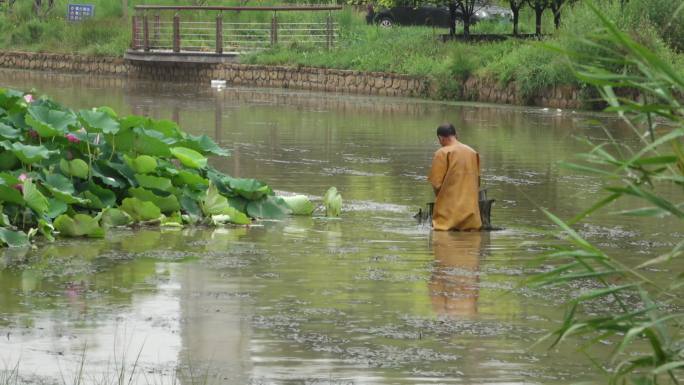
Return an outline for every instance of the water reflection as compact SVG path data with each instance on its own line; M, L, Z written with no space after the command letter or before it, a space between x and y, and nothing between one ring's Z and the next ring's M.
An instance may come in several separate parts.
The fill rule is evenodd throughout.
M432 241L432 249L435 260L435 266L430 278L429 288L431 300L435 314L472 318L478 314L480 260L483 256L483 250L489 241L489 232L455 232L433 231L431 235Z

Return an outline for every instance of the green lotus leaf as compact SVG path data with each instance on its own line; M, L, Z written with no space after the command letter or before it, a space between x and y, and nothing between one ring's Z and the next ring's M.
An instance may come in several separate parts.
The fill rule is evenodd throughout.
M25 118L26 123L31 127L42 137L48 137L61 136L68 133L68 126L74 126L77 122L76 118L73 113L52 109L44 106L34 105L29 107Z
M65 159L60 159L60 170L65 174L84 179L88 179L89 169L90 169L88 165L84 160L80 159L75 159L68 161Z
M226 215L230 216L230 222L237 224L248 224L251 222L245 214L230 206L226 197L220 194L216 186L211 182L200 204L203 214L209 216Z
M201 176L189 170L181 170L173 179L175 185L180 187L185 185L196 186L208 186L209 181Z
M148 201L153 203L163 212L167 213L177 211L181 209L180 203L175 195L160 196L151 191L145 189L141 187L136 188L130 188L128 191L131 196L140 200L144 201Z
M55 218L60 215L65 213L68 209L67 203L61 200L54 198L48 198L48 212L44 215L50 218Z
M228 204L232 207L242 212L246 212L249 201L246 199L242 197L238 196L233 196L235 197L227 197L228 201Z
M158 177L150 175L142 174L135 174L135 177L139 185L142 187L150 189L155 189L165 191L169 191L172 187L172 183L170 179L162 177Z
M232 208L227 209L224 214L216 215L211 215L211 220L212 224L217 225L221 224L230 223L242 225L246 225L251 223L250 218L245 214L231 207Z
M268 196L259 200L250 202L247 206L247 212L251 217L269 219L281 219L290 214L291 210L281 197Z
M282 197L282 198L290 209L294 215L311 215L316 207L314 205L307 196L303 195L297 195L293 196Z
M145 128L160 133L162 138L173 139L175 144L175 139L179 139L182 137L182 133L176 122L169 120L162 119L160 120L155 120L151 121Z
M100 223L102 227L107 228L115 227L124 226L131 224L133 220L129 214L124 211L120 209L114 208L107 208L102 211L100 218Z
M56 218L53 223L54 228L58 231L60 236L73 237L80 237L84 236L94 238L99 238L104 237L104 229L99 224L97 219L85 214L76 214L72 217L64 214Z
M141 155L135 158L130 158L124 155L124 159L129 167L137 173L141 174L145 174L150 173L155 171L157 167L157 161L154 157L147 155Z
M0 142L0 147L12 152L18 159L24 163L29 164L37 163L37 162L48 159L54 154L58 154L58 151L52 151L41 145L37 146L27 145L17 142L11 143L8 141Z
M236 193L249 200L258 200L274 193L271 188L262 182L255 179L231 178L228 177L229 183L229 187Z
M199 221L202 216L202 212L200 206L194 198L184 195L180 199L180 204L185 215L183 215L184 220L189 223L195 223Z
M38 222L38 230L47 240L51 242L55 239L53 235L54 229L53 225L44 219L40 219Z
M207 158L202 155L196 151L188 148L182 147L172 147L170 150L173 156L177 158L184 166L197 169L206 167L207 163Z
M10 126L4 123L0 122L0 137L3 137L7 139L16 139L21 137L21 131Z
M127 186L127 184L124 180L120 178L121 175L115 170L105 164L101 160L93 164L91 168L92 176L100 180L104 185L115 188L121 188Z
M75 190L73 185L69 179L60 174L50 174L45 179L43 186L51 193L53 197L67 204L85 204L89 202L85 199L81 198L74 195Z
M27 205L37 213L42 215L47 213L48 209L48 201L46 197L40 192L35 184L30 180L25 180L23 183L23 198Z
M206 135L195 136L191 135L187 135L186 139L180 143L184 147L190 148L201 153L209 153L220 156L229 156L231 152L218 146L211 138Z
M27 234L21 231L16 231L8 229L9 228L0 227L0 241L9 247L24 247L29 245L29 239Z
M160 157L166 157L170 155L169 144L168 144L156 137L150 136L150 132L138 127L127 129L122 129L115 136L115 141L118 151L127 152Z
M0 184L0 202L4 202L16 204L22 206L26 204L20 191L19 191L11 186Z
M90 131L101 132L107 134L116 134L120 128L120 124L105 111L91 110L81 110L79 113L79 121Z
M326 216L331 217L338 217L341 212L342 202L342 198L335 187L330 187L324 196L324 203L326 210Z
M0 150L0 170L12 170L16 169L19 164L19 160L12 152L4 150Z
M82 192L83 196L89 201L86 205L86 207L99 209L103 209L108 207L112 207L116 205L116 194L111 190L100 186L96 184L89 180L87 187L88 188Z
M135 222L156 220L161 217L161 210L154 203L147 201L143 201L137 198L125 198L122 203L121 208L134 219Z

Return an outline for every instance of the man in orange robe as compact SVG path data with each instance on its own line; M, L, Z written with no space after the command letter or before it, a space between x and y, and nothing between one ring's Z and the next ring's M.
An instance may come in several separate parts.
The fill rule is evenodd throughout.
M480 230L482 226L479 208L479 189L480 167L479 154L468 146L458 141L456 130L452 124L445 124L438 127L437 134L441 148L435 152L430 173L428 178L435 192L436 198L433 210L433 229L446 231L450 230L473 231Z

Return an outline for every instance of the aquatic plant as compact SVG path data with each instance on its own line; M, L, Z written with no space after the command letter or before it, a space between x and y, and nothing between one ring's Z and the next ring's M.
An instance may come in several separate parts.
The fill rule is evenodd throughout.
M142 116L119 116L109 107L72 111L45 97L38 98L15 90L0 89L0 245L24 246L38 233L51 240L56 235L71 237L102 237L108 227L142 224L169 226L182 226L188 224L249 224L255 218L280 218L291 213L310 215L314 209L307 197L280 198L276 196L269 186L255 179L233 178L208 165L208 156L229 156L228 152L205 135L195 136L184 133L174 121L156 120Z
M326 215L330 217L337 217L340 215L342 204L342 198L338 191L335 187L330 187L325 194L323 198L325 209Z
M642 259L638 264L630 265L620 256L612 256L583 238L572 225L614 202L626 198L638 203L631 209L613 213L617 215L671 217L684 230L684 108L680 102L684 91L684 79L666 61L622 32L597 10L592 8L604 25L596 35L578 42L599 51L598 55L581 54L587 50L563 51L571 58L578 78L597 87L608 106L607 110L617 113L633 131L640 145L637 149L612 140L599 145L591 144L590 152L580 155L581 162L564 164L570 169L600 176L606 179L605 197L571 220L564 221L547 211L547 215L561 230L560 234L571 246L560 247L545 257L544 262L553 264L554 268L534 277L530 283L537 287L593 283L597 287L576 294L570 302L561 326L546 337L553 339L552 347L573 336L586 338L584 348L607 341L613 342L615 347L611 356L601 360L592 359L608 375L610 383L654 384L663 382L679 383L684 370L684 339L682 335L684 274L681 262L671 263L684 255L684 241L680 241L669 251L654 258ZM667 271L667 279L653 279L653 268ZM625 89L638 90L638 93L624 93ZM675 188L675 194L668 193L669 188Z

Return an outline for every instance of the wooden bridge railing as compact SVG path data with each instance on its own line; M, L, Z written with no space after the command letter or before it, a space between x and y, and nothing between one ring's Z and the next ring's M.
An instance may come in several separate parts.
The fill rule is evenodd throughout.
M299 45L317 45L331 48L335 43L338 32L338 24L333 20L332 11L341 10L340 6L296 7L292 6L268 7L177 6L165 6L141 5L135 7L136 13L132 18L132 33L131 50L139 52L200 53L219 55L227 53L236 54L254 51L282 44L295 43ZM236 22L224 20L224 12L271 12L270 22ZM322 20L310 21L280 20L278 12L327 12L327 16Z

